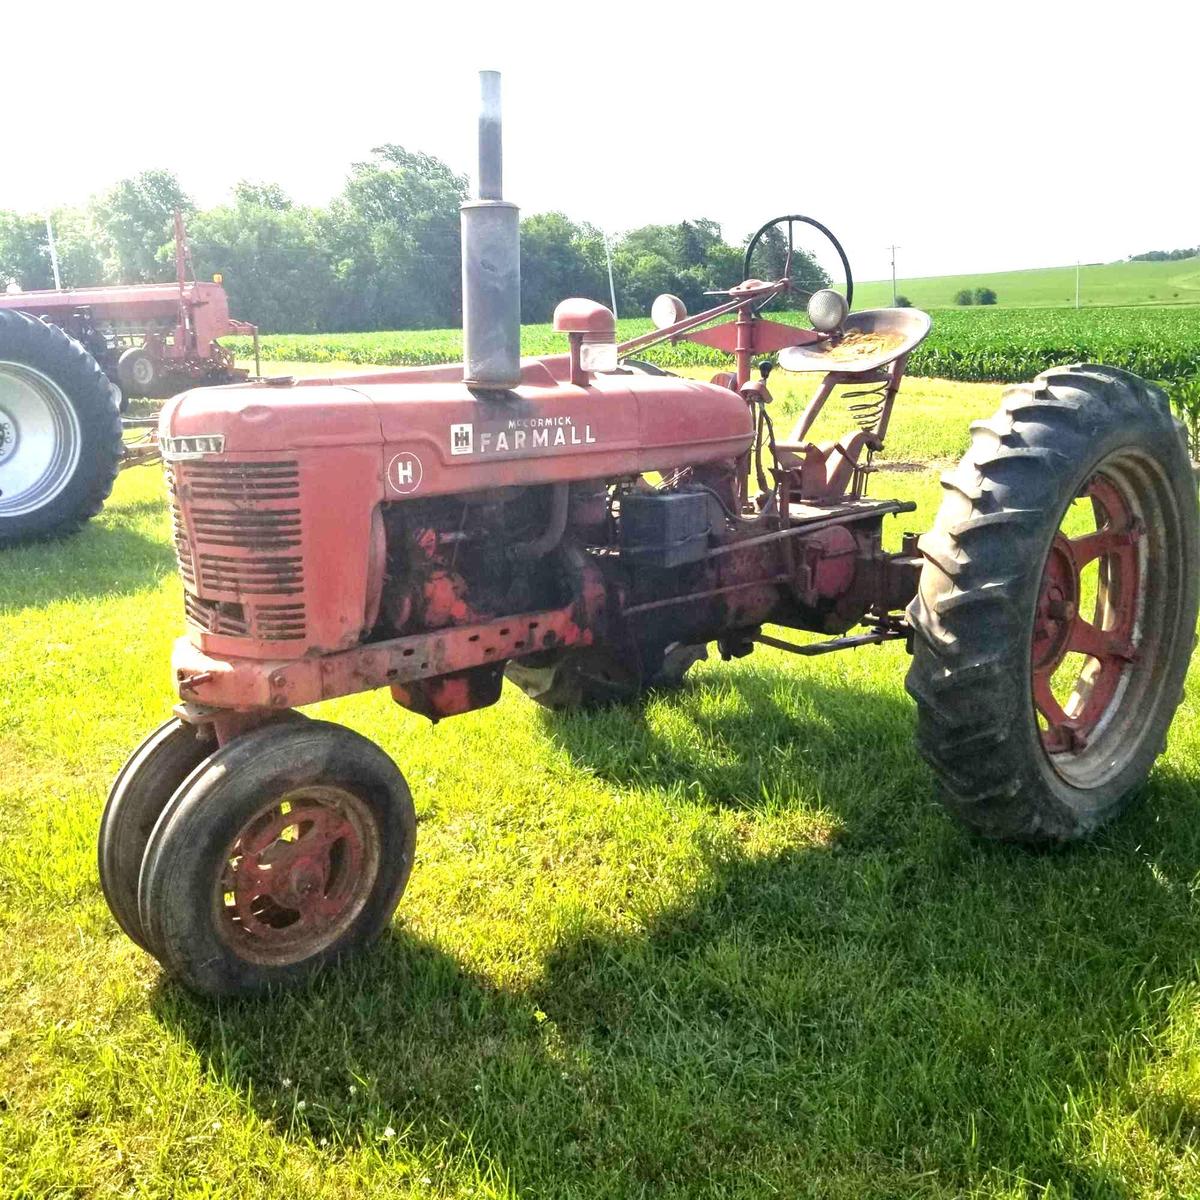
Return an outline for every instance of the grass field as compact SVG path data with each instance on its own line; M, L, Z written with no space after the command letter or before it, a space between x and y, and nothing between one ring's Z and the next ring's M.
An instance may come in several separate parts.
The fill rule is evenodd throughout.
M303 992L266 1001L215 1004L186 995L117 930L99 893L93 845L105 791L127 752L170 710L169 646L182 621L159 470L124 472L106 513L73 542L5 552L0 573L0 1197L610 1197L1191 1197L1200 1194L1200 887L1200 675L1193 679L1167 753L1134 810L1091 843L1060 854L1034 854L977 843L946 818L912 746L913 710L901 687L907 657L897 644L806 661L766 650L732 664L702 664L682 692L592 717L549 717L508 688L498 706L432 727L373 693L314 708L378 740L410 778L420 820L416 871L390 934L378 948ZM934 465L958 455L970 421L995 407L996 386L906 382L889 460L926 468L880 472L872 490L918 501L907 528L927 526L939 493Z
M1200 257L1170 262L1123 262L1084 265L1080 269L1080 302L1083 307L1136 305L1200 304ZM964 288L988 287L996 292L998 305L1008 307L1073 307L1075 303L1076 267L1066 266L1005 272L898 279L898 290L918 307L937 308L954 305L955 294ZM892 297L891 279L856 283L855 303L859 308L890 305Z

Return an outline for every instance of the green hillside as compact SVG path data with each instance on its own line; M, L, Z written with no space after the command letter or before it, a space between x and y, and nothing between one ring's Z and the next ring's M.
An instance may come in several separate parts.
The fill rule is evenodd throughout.
M1174 261L1152 262L1141 261L1086 265L1080 269L1080 301L1082 306L1188 304L1200 302L1200 257ZM1075 303L1075 266L1069 266L1005 272L898 279L898 291L919 308L951 307L957 292L964 288L988 287L996 291L999 305L1010 307L1070 307ZM892 286L889 279L855 284L855 307L876 307L891 304Z

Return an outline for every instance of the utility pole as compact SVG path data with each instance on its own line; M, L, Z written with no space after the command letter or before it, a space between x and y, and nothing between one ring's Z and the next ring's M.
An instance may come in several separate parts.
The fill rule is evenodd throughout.
M55 290L61 290L61 282L59 264L53 231L50 212L46 211L45 224L47 233Z
M895 307L897 300L896 260L895 257L896 249L903 248L893 244L889 247L891 254L892 284L892 306Z
M602 230L602 235L605 247L610 294L611 306L615 321L618 317L611 254L608 237L606 232Z

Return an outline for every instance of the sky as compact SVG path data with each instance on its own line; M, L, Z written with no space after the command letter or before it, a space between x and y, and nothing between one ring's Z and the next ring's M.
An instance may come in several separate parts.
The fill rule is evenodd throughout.
M2 25L8 116L0 133L0 208L28 211L81 202L120 178L151 167L169 167L201 207L224 201L239 178L278 182L297 201L322 205L341 188L350 164L384 141L433 154L473 177L479 68L503 72L505 195L527 214L556 209L615 233L652 222L713 218L735 242L778 213L801 212L828 224L846 245L857 279L887 276L892 242L903 277L1115 260L1143 250L1200 244L1200 127L1195 82L1200 53L1200 6L1194 3L922 2L699 4L571 4L291 2L210 0L193 5L125 0L35 6L7 2Z

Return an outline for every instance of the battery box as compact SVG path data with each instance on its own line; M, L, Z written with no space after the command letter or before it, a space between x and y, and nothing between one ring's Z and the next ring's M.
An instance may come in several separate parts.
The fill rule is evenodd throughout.
M632 493L622 496L620 503L620 525L622 556L632 563L659 568L669 568L698 561L707 554L712 498L706 491L693 492Z

